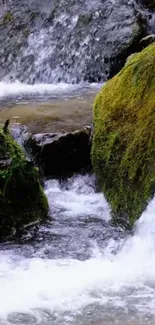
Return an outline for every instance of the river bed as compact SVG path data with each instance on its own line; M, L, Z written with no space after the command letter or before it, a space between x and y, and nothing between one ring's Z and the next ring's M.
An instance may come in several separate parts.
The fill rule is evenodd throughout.
M96 84L92 85L68 85L64 84L56 85L24 85L20 83L16 83L10 84L0 83L0 124L3 124L5 120L9 118L11 123L20 123L26 125L31 133L51 132L63 132L76 130L88 124L92 123L92 110L93 102L97 92L101 86Z
M77 175L62 183L56 180L50 180L45 183L45 192L49 198L51 220L40 228L36 239L28 241L23 244L7 243L1 246L0 256L1 260L0 269L0 300L1 304L0 315L0 324L35 324L48 325L68 324L85 325L92 324L97 325L122 324L155 324L155 312L154 308L155 298L155 277L154 273L155 257L154 251L155 247L154 242L155 224L153 215L155 200L149 205L149 210L145 212L137 224L134 235L126 232L120 228L113 227L111 223L110 209L103 195L95 192L95 180L93 175Z
M97 192L95 185L95 175L75 175L66 181L50 180L46 181L44 187L49 201L50 211L49 221L40 227L34 238L27 238L21 243L6 243L0 245L0 325L28 325L32 324L41 325L137 325L155 325L155 220L154 216L155 204L155 198L150 202L148 207L134 227L133 233L112 225L109 206L102 193ZM55 132L50 126L41 128L36 117L31 125L31 119L33 108L37 117L40 106L42 106L42 112L50 112L52 105L56 105L54 111L63 117L64 111L73 112L72 104L83 103L86 110L86 120L81 116L76 124L75 114L72 115L72 123L63 125L62 130L67 130L78 125L91 121L91 107L97 88L93 89L76 88L62 94L62 87L58 88L53 95L42 92L32 92L32 87L27 94L11 85L5 93L0 92L1 102L0 118L2 122L10 116L15 118L16 109L19 116L19 121L25 123L35 131L41 132L45 130ZM59 130L59 121L55 125L55 130ZM24 106L25 108L22 117L22 110Z

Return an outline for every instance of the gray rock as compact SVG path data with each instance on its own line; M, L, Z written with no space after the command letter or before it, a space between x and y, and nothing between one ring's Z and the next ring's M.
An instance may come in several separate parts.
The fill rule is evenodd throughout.
M128 55L141 49L140 39L146 35L147 25L147 20L143 12L134 1L122 0L94 0L88 1L78 0L52 0L41 1L33 0L12 0L12 5L8 6L1 14L0 26L1 30L0 37L0 79L13 80L17 79L23 82L45 82L50 83L63 81L66 82L79 82L83 81L96 82L103 81L115 74L123 65Z
M154 12L155 8L155 0L137 0L138 3L150 10L153 10Z

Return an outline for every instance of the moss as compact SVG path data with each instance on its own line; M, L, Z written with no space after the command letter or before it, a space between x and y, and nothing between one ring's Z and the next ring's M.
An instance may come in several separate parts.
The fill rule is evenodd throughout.
M47 199L39 182L38 169L35 168L30 161L26 160L25 156L20 147L12 138L10 134L5 134L0 128L0 239L2 239L9 235L14 228L17 231L19 231L27 224L33 221L40 221L47 217L48 210L48 206Z
M155 42L141 52L136 54L128 60L125 67L112 79L108 81L97 96L94 105L94 134L92 150L92 158L94 169L98 178L99 183L112 207L114 218L128 218L131 225L138 218L145 207L148 201L153 195L155 191Z
M4 16L1 22L2 25L6 24L5 25L9 23L13 20L13 15L9 10Z

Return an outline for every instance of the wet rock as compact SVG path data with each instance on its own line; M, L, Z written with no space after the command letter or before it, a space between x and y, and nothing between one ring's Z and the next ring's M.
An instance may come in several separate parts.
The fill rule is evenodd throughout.
M114 77L106 83L96 98L94 108L94 133L92 149L92 158L94 170L97 176L100 185L112 208L114 220L129 222L131 226L141 214L147 205L149 200L154 196L155 190L155 151L154 147L155 129L155 112L154 108L155 98L155 42L141 52L134 55L129 58L124 68Z
M40 134L32 135L27 135L24 144L24 146L33 159L40 168L42 173L46 176L57 177L63 178L71 175L76 172L83 172L91 170L91 161L90 157L91 141L91 133L92 129L91 126L89 126L77 131L63 134L63 133Z
M155 34L152 34L147 36L143 38L142 38L141 42L144 46L145 47L153 43L154 43L155 39Z
M155 8L155 0L137 0L137 2L141 4L143 6L150 10L153 10L154 12Z
M105 80L119 71L123 65L128 55L141 49L140 39L146 35L146 19L144 19L142 11L139 11L139 4L134 5L134 1L122 0L113 1L106 0L102 1L98 0L85 1L65 0L42 1L30 0L26 2L25 0L12 1L12 5L2 12L0 24L1 28L0 39L0 51L1 73L0 78L4 78L4 70L6 79L18 80L30 83L39 82L45 82L50 83L63 81L76 83L82 81L96 82Z
M0 241L10 238L14 238L21 235L23 231L31 224L38 223L46 218L48 213L48 203L39 181L39 174L37 169L33 166L32 162L26 159L25 155L18 144L13 139L9 132L5 133L0 127Z

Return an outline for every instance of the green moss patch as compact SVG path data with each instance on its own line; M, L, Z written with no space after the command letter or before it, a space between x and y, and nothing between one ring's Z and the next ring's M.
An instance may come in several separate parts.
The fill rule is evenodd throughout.
M11 21L12 23L13 17L13 16L11 12L9 11L7 12L6 13L3 18L1 22L0 21L0 25L6 25L10 23Z
M100 184L112 208L113 214L115 218L124 218L132 224L140 216L148 201L153 195L155 191L155 42L141 52L132 56L123 69L112 79L108 81L97 96L94 105L94 134L92 152L92 159L94 168Z
M37 168L33 167L32 163L27 160L19 145L14 141L10 134L5 134L1 128L0 131L0 240L8 236L13 232L19 231L28 224L34 221L40 221L44 219L47 215L48 211L48 205L47 200L44 193L39 181L39 177Z

